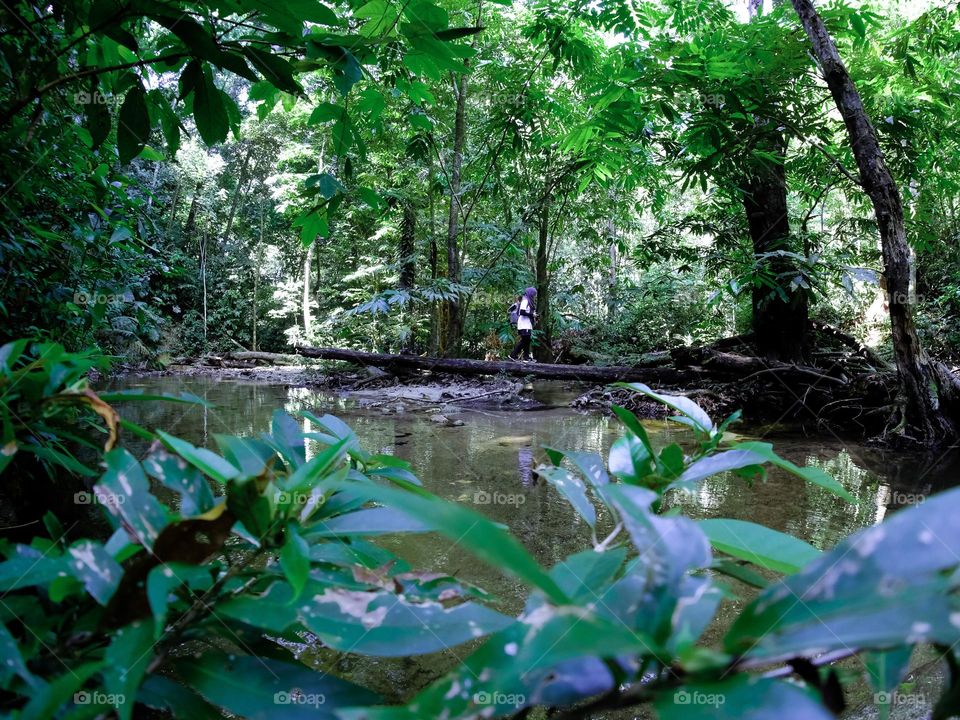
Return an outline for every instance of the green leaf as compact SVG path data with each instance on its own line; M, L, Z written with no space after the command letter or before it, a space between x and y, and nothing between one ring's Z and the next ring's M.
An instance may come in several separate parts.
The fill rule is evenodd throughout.
M360 485L356 483L338 483L342 489L352 491L368 500L378 502L406 513L456 542L493 567L512 574L524 581L542 590L555 601L562 602L566 600L564 593L519 542L500 526L472 510L447 502L414 487L407 491L375 485Z
M294 599L299 596L305 585L310 569L310 547L304 538L299 535L294 525L288 524L286 530L286 539L280 553L280 564L294 592Z
M170 453L164 448L159 448L150 453L143 462L144 468L149 475L171 490L179 494L181 499L180 512L185 517L195 516L206 512L214 507L215 499L206 478L194 467L187 464L180 456Z
M47 720L52 717L56 717L61 708L69 705L77 692L81 689L88 679L104 667L104 661L96 661L68 668L68 672L52 681L44 684L35 691L30 693L30 700L20 712L18 718L24 720Z
M108 694L112 694L120 699L116 707L118 716L121 720L128 720L132 715L135 703L136 690L145 674L148 666L153 657L155 638L152 621L137 621L116 631L105 654L106 666L103 673L104 688Z
M159 565L151 569L147 578L146 586L148 603L153 614L155 639L159 640L165 631L167 613L172 591L184 584L195 590L208 590L213 583L209 567L189 565L182 563L171 562Z
M592 529L596 526L596 511L586 494L586 487L580 479L572 475L564 469L557 467L541 466L536 469L537 474L544 478L552 485L558 489L561 493Z
M821 552L809 544L793 536L751 522L728 519L707 519L696 521L716 549L740 559L780 573L794 573L821 556Z
M772 444L755 441L737 443L730 448L733 450L745 450L755 454L764 460L805 480L819 486L852 503L856 504L860 502L846 490L841 483L820 468L810 466L802 468L778 456L773 449Z
M244 46L242 51L254 66L261 74L263 78L282 91L295 95L303 95L303 89L294 78L294 67L285 59L277 55L260 50L250 46Z
M275 450L265 442L252 438L244 438L219 434L215 434L214 437L225 459L235 467L239 468L242 475L252 477L261 475L276 455Z
M99 502L104 505L111 514L120 519L131 534L148 549L151 549L160 532L168 523L166 510L150 492L149 483L142 467L135 457L122 447L111 451L103 457L108 468L95 487L95 493Z
M355 511L318 521L309 527L307 534L310 538L349 536L353 537L402 533L419 533L428 532L432 529L429 523L412 517L393 508L385 507L376 507Z
M954 489L930 498L921 504L898 512L880 524L855 533L797 573L769 587L744 609L728 632L723 644L732 652L758 658L780 658L845 649L891 649L924 642L951 646L960 639L960 599L955 592L960 553L960 490Z
M615 387L621 387L641 393L677 411L690 420L695 428L709 435L714 428L714 424L708 415L693 401L683 396L664 395L657 393L642 383L616 383Z
M229 129L229 119L227 109L224 103L222 93L215 85L209 66L204 66L201 79L194 88L193 103L193 112L198 132L205 143L209 146L213 146L226 140Z
M247 718L289 717L294 718L313 718L317 720L337 720L335 713L339 708L371 704L377 698L370 691L325 673L316 671L300 663L289 663L266 657L254 657L243 655L230 656L218 651L211 651L200 657L188 655L173 661L178 676L210 702L237 716Z
M764 457L745 449L736 449L717 452L702 458L689 465L682 473L669 487L675 489L692 490L697 483L707 478L725 471L745 468L762 464L766 461Z
M438 602L417 603L409 602L401 595L380 591L369 592L328 587L323 593L314 595L300 611L305 626L333 648L358 654L388 657L426 654L446 650L499 630L513 624L513 619L470 601L447 608Z
M224 458L205 448L199 448L186 441L168 434L158 429L157 434L168 448L180 456L202 472L221 483L240 477L241 473L239 469Z
M199 720L222 720L222 714L207 703L198 695L185 687L161 675L151 674L144 680L139 689L136 698L137 702L155 710L162 711L173 717L187 718Z
M146 94L142 84L139 80L127 93L118 115L117 142L120 164L126 164L139 155L149 139L151 126L146 100Z
M67 553L71 558L67 564L71 575L81 582L88 593L100 604L105 606L113 595L119 585L123 572L121 566L100 544L87 540L81 540L69 548Z

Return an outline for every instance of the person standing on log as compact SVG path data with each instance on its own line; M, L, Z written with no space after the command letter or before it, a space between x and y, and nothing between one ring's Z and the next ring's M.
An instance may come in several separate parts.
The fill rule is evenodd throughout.
M517 327L519 339L510 355L511 360L521 360L525 362L535 362L531 352L531 345L533 325L536 318L535 301L537 289L529 286L524 292L520 302L518 310Z

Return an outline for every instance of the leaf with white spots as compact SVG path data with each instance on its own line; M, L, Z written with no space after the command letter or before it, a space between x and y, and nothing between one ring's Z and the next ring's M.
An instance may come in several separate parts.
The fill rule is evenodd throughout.
M213 508L215 501L213 493L207 480L196 467L189 464L180 456L169 452L161 446L151 452L143 462L144 468L150 476L155 478L166 487L179 494L181 498L180 513L186 517L190 517L204 513Z
M87 540L83 540L68 548L67 554L69 558L67 565L71 575L81 582L88 593L101 605L106 605L115 591L123 574L123 570L119 564L101 544Z
M108 468L95 487L96 496L109 512L120 520L130 535L150 550L161 530L168 524L167 511L150 492L148 480L139 462L126 449L118 448L106 454L104 459Z
M924 503L893 514L884 523L856 532L798 572L767 588L746 608L725 636L727 650L752 657L776 659L846 649L887 649L928 642L950 646L960 640L960 572L960 488L929 498Z

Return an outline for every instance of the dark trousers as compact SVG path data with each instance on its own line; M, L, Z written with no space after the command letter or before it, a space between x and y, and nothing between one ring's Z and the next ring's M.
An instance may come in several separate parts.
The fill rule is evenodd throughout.
M530 350L531 350L532 330L518 330L519 335L519 339L510 355L511 358L515 359L519 359L521 356L528 359L532 357Z

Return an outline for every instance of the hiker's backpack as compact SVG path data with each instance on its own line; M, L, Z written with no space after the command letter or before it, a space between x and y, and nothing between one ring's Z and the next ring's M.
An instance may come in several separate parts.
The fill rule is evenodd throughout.
M509 321L512 326L516 326L520 317L519 313L521 300L519 299L510 306L508 311L509 315Z

